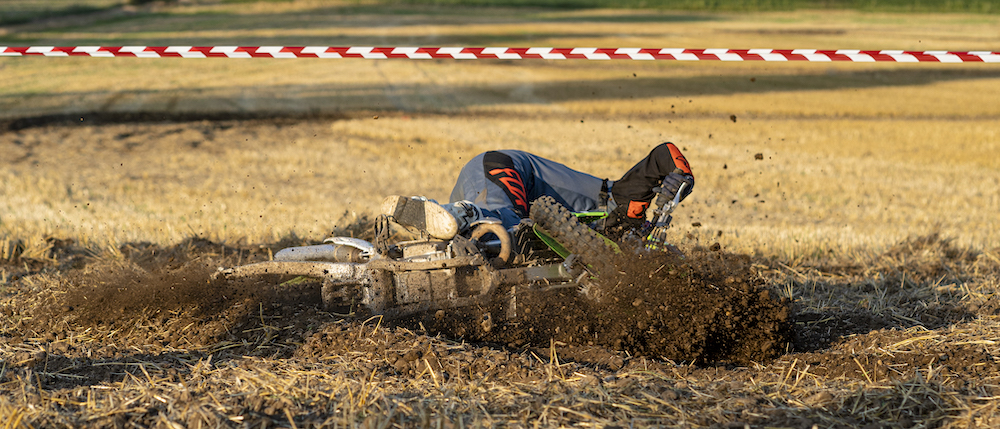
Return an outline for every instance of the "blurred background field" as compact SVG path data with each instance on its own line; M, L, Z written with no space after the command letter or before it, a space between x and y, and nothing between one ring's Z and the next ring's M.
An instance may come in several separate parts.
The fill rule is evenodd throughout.
M596 175L615 179L659 141L672 141L684 148L697 176L696 192L678 212L675 241L719 244L731 250L793 259L884 248L908 237L938 232L964 246L996 248L1000 165L997 118L1000 111L1000 70L989 64L867 64L584 61L231 60L46 58L0 58L0 120L7 125L0 138L0 234L44 248L44 237L72 237L98 247L140 241L172 243L194 234L224 241L271 242L290 234L319 240L335 226L372 213L384 195L401 193L446 199L459 167L477 152L498 148L527 149ZM960 50L996 50L1000 16L980 13L896 14L891 3L865 4L761 2L750 12L726 12L746 2L717 7L680 6L682 10L590 8L598 3L552 3L552 7L511 8L356 2L144 2L123 6L113 2L51 2L5 2L4 11L50 11L54 17L2 27L0 45L105 45L546 46ZM56 16L75 7L93 7L93 12Z
M1000 2L992 0L909 1L903 0L675 0L436 0L403 0L389 1L367 0L353 0L336 2L357 5L414 5L450 7L454 6L563 8L568 9L596 8L722 11L764 11L809 9L828 10L848 10L903 12L994 13L1000 12ZM6 0L0 10L6 15L0 24L24 22L44 18L96 11L121 6L136 6L154 3L166 4L221 3L248 4L257 2L253 0ZM271 3L295 3L301 0L264 0Z

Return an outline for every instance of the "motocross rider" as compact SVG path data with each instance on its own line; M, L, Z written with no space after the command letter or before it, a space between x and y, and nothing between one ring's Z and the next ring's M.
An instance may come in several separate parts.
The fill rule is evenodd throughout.
M518 150L489 151L475 156L462 168L450 197L450 203L441 205L422 197L390 196L383 201L381 211L400 224L417 228L436 238L449 239L455 235L467 232L475 222L490 218L499 219L508 231L529 215L530 202L541 196L550 196L573 212L602 211L609 213L601 232L615 237L641 226L646 219L646 211L655 195L654 188L659 186L669 199L675 196L683 183L688 183L680 198L685 198L694 187L694 178L687 160L673 143L667 142L659 145L616 181L602 179L530 153Z

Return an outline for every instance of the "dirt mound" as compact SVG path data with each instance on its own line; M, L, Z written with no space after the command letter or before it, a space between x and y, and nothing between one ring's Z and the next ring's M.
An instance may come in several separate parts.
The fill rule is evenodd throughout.
M699 361L745 363L770 359L786 351L792 336L788 303L774 298L751 270L749 257L695 248L683 259L665 253L625 252L634 256L616 260L617 275L603 276L599 288L604 299L597 303L585 299L574 289L565 289L526 296L518 302L517 318L497 326L484 325L482 313L425 317L419 320L420 326L452 337L497 342L517 347L547 347L554 343L566 348L597 346L639 355L690 362ZM490 328L488 332L481 332L484 326Z
M84 268L63 273L51 282L54 288L44 292L51 297L47 305L36 305L10 310L25 317L22 321L25 335L61 341L67 332L86 330L111 334L120 341L140 347L204 350L236 343L245 355L269 355L276 352L271 346L266 350L257 346L267 343L301 342L307 326L316 326L334 319L329 314L320 312L321 302L318 283L305 282L278 284L271 279L258 279L242 281L224 281L213 276L218 267L263 260L269 249L258 246L231 247L201 239L190 239L174 246L162 247L145 243L128 244L120 248L121 259L93 261ZM108 355L119 353L111 343L108 348ZM283 322L280 328L275 324L276 319Z
M606 299L596 303L582 298L576 289L568 288L520 297L517 317L511 320L491 309L417 315L403 320L383 320L382 325L394 325L456 339L497 343L519 348L556 346L579 359L615 366L618 352L689 362L724 361L741 363L766 360L785 351L790 337L787 304L774 299L750 270L750 258L716 251L693 249L683 258L625 250L636 256L616 261L617 275L603 276L599 287ZM281 336L290 347L281 353L291 353L315 328L343 317L321 311L320 282L269 278L224 281L212 277L217 267L262 260L268 252L260 247L230 247L200 239L191 239L167 248L139 242L121 247L122 260L100 261L66 273L58 304L37 307L29 329L46 336L70 326L97 327L139 344L200 349L221 344L240 344L246 354L274 353L253 348ZM484 315L490 315L491 323L484 323Z
M646 323L651 326L642 334L636 335L638 349L651 356L672 357L667 352L687 347L700 353L690 359L744 363L766 360L786 352L792 327L789 321L789 303L772 295L763 282L751 269L752 262L749 256L696 248L688 252L686 259L676 260L665 254L651 255L646 260L637 259L623 271L628 282L619 282L625 302L647 314L654 313L655 317L645 323L639 316L634 332L638 334ZM626 331L626 324L621 324L621 331ZM683 355L676 355L675 359L683 359Z
M262 302L274 301L273 288L253 288L211 279L216 264L209 260L199 260L186 263L174 268L163 266L147 271L134 262L126 261L113 264L100 264L68 276L67 290L61 305L53 310L64 312L37 319L40 323L49 324L50 320L62 315L67 324L98 327L120 331L122 335L142 344L156 343L165 346L202 346L219 340L218 335L233 325L234 309L246 309L242 312L250 312Z

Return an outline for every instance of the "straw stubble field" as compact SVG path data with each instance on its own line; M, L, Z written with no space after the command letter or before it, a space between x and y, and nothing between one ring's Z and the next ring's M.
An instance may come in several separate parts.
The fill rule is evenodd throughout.
M0 114L5 126L0 138L0 418L8 427L425 426L538 426L983 427L997 424L997 290L1000 271L998 107L1000 72L990 65L770 64L496 61L278 61L7 58L0 60ZM662 140L682 146L698 177L696 191L678 210L671 239L689 252L693 275L710 282L727 269L738 281L790 300L791 339L780 356L756 362L715 362L641 354L637 348L579 343L483 344L411 323L342 319L321 310L315 288L219 285L206 280L215 267L262 259L283 245L318 241L331 232L365 237L377 203L388 194L418 194L445 200L459 167L475 153L494 148L523 148L612 180ZM996 16L793 12L734 15L633 11L394 8L292 1L283 3L161 5L5 27L0 44L183 44L627 46L990 50L997 45Z

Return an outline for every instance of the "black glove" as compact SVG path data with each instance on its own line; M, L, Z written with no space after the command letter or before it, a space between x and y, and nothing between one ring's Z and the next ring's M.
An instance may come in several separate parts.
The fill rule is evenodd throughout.
M660 194L671 200L676 196L681 184L688 183L681 196L681 201L688 196L692 191L694 184L694 179L692 175L678 172L673 172L664 177L661 186Z
M645 216L638 218L634 218L627 215L628 205L622 205L617 207L609 213L608 217L604 220L603 227L599 228L600 232L609 238L617 240L626 232L635 230L640 228L645 221Z

